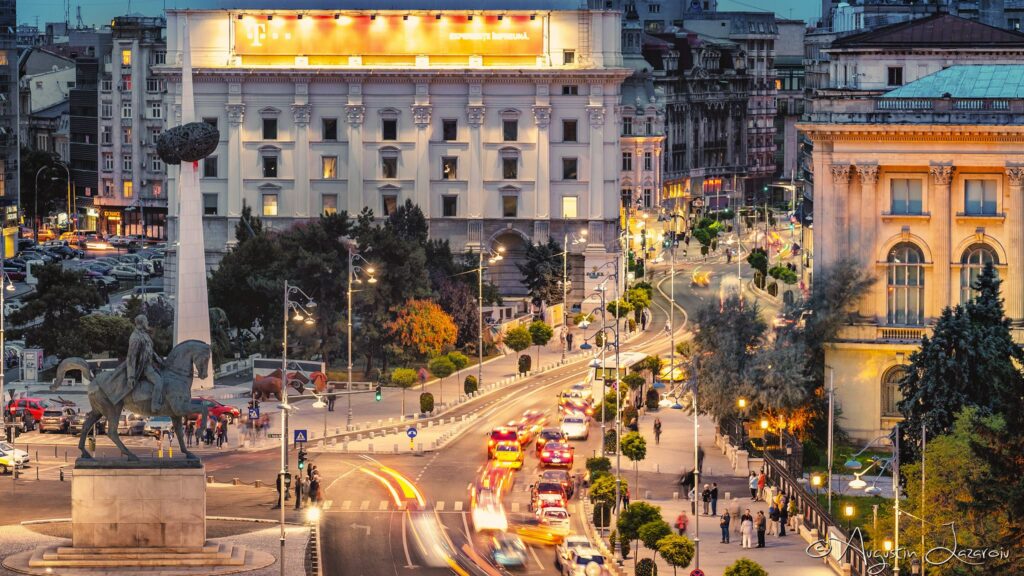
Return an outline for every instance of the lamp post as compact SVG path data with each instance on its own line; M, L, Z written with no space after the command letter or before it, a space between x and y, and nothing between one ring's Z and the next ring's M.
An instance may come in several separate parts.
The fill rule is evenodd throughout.
M849 533L850 532L852 519L855 513L855 507L851 504L846 504L843 509L843 514L847 521L847 527Z
M484 355L483 338L483 282L484 260L485 256L489 259L488 261L492 264L503 259L504 247L499 245L496 250L486 249L481 245L477 270L478 276L478 380L477 385L480 390L483 386L482 368Z
M573 233L567 232L564 234L562 259L563 259L563 273L562 284L563 298L562 302L563 308L563 330L568 332L568 275L567 260L569 252L568 244L571 237L575 245L586 241L587 233L587 229L580 230L579 236ZM567 341L563 336L562 343L562 360L564 361L566 357L568 345Z
M620 267L619 256L616 256L615 260L607 262L591 272L591 277L596 278L601 269L613 264L615 272L598 286L597 291L600 295L602 311L607 312L606 294L608 280L614 280L614 300L617 304L614 316L615 320L614 337L615 354L616 402L615 426L616 434L616 473L615 500L616 520L619 515L621 499L621 450L618 445L621 439L621 427L620 360L619 301L619 275ZM606 386L607 375L605 369L605 364L607 341L602 348L602 411ZM605 435L605 424L602 412L602 443L604 443ZM601 338L605 338L604 334L607 329L605 320Z
M77 228L72 223L72 207L73 197L71 183L70 171L67 165L63 162L56 162L55 165L65 170L66 176L66 196L67 206L68 224L69 230L73 231ZM54 182L60 178L53 178Z
M288 490L285 480L288 474L288 415L290 410L288 394L288 367L287 363L288 345L288 328L289 312L295 311L294 320L311 324L315 322L306 309L315 307L315 302L297 286L290 285L285 279L283 297L283 333L282 356L282 376L281 385L282 389L281 416L281 450L280 454L281 468L279 475L279 484L281 488L279 495L280 517L280 555L279 559L281 576L285 576L285 500ZM291 301L291 294L300 294L307 299L305 306Z
M367 274L369 283L376 283L375 270L356 250L355 243L351 242L347 244L348 252L348 260L347 289L346 293L347 307L347 391L352 391L353 375L352 346L352 297L353 291L352 286L353 282L362 282L356 278L356 274L361 272ZM353 415L351 394L347 394L347 407L346 430L352 430L352 419ZM355 264L357 259L368 265L365 269Z
M829 514L831 515L832 509L832 496L833 444L834 410L834 368L829 366L830 373L829 380L828 403L828 420L827 443L827 505Z

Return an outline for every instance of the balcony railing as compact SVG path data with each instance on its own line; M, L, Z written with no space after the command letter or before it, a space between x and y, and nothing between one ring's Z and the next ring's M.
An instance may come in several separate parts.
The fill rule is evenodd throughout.
M926 328L922 327L879 327L878 339L886 341L911 342L919 342L926 332Z
M889 98L882 98L875 101L877 110L931 110L934 101L928 99L911 99Z

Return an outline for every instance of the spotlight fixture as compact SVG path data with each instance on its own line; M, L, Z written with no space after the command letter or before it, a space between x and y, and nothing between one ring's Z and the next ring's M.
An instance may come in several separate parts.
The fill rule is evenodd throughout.
M370 19L371 21L375 21L377 16L376 14L371 14Z
M404 15L403 16L403 21L408 21L410 15L406 14Z
M338 13L334 14L334 18L335 20L339 20L340 18L340 14L336 14Z
M236 15L237 20L242 20L243 18L243 14L240 13Z
M303 18L303 13L302 15L301 13L297 15L297 20L300 20L300 22Z
M273 19L273 14L268 14L267 19L268 21L272 21Z
M498 21L502 21L503 19L503 15L501 14L500 13L497 17Z
M435 20L440 20L442 16L439 12L438 14L435 14Z
M468 14L468 19L466 20L471 21L473 20L473 16L471 13L469 16Z
M530 16L530 20L533 21L536 19L536 14L531 14Z

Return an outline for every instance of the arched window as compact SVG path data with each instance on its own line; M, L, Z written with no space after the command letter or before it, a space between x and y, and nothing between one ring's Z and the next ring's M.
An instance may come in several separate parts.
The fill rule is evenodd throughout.
M920 249L911 243L900 243L890 251L887 260L887 319L889 324L904 325L922 325L924 320L924 258Z
M961 303L966 303L977 296L977 291L972 288L981 272L987 264L998 265L998 259L994 251L989 246L982 244L976 244L969 247L964 253L961 259L961 271L960 275L961 293Z
M881 417L901 417L898 407L898 403L902 400L902 394L899 387L900 381L904 378L907 373L906 367L900 365L892 367L884 373L881 384Z

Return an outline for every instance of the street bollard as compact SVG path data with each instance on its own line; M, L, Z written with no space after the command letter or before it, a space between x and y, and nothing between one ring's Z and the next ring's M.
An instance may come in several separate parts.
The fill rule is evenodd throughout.
M68 461L67 449L66 451L65 449L64 456L64 460L66 464Z
M374 452L372 443L369 443L368 446L368 451L369 453L373 453Z
M37 464L34 468L35 468L36 476L36 478L37 482L40 478L39 477L39 470L38 461Z
M254 481L254 486L255 488L259 488L262 487L262 481L258 479Z
M399 449L399 445L396 443L394 443L393 446L393 453L396 454L398 453Z
M60 482L64 482L64 468L62 465L59 470L59 478Z
M58 456L57 451L57 447L58 446L54 445L54 459L57 459Z

